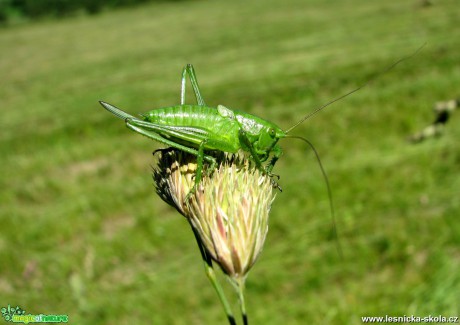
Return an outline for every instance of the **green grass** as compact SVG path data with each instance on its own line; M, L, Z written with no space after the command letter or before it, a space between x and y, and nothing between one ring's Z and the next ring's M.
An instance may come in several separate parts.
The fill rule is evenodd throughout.
M318 150L330 178L337 211L337 224L345 259L338 258L332 234L325 185L311 151L301 142L282 140L285 154L276 167L284 191L278 194L273 207L265 249L247 279L247 304L251 324L361 324L361 315L459 315L460 292L460 141L460 112L452 116L442 137L411 146L405 138L433 121L432 104L460 96L460 14L456 0L432 1L433 6L421 7L421 1L236 0L156 4L89 17L26 24L0 30L0 100L2 116L0 124L0 306L19 305L31 314L68 314L72 324L225 324L225 318L213 289L207 281L193 235L184 219L155 195L150 175L151 153L159 145L126 129L121 121L104 111L96 101L103 99L133 113L179 103L181 68L187 63L194 63L207 104L221 104L264 117L286 129L314 108L356 87L400 58L410 54L426 42L422 51L357 93L327 108L292 132L310 138Z

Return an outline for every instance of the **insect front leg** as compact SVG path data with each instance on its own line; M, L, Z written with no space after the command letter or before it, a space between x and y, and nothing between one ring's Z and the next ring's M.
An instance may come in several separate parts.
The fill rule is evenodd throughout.
M272 158L266 166L265 169L268 174L271 174L275 164L281 156L283 153L281 148L279 145L275 145L272 150L273 154Z
M261 161L253 145L249 139L245 131L241 128L239 130L239 136L240 140L249 151L253 159L256 164L256 166L261 172L265 173L265 169L264 169Z
M265 168L266 173L271 177L272 185L282 192L282 189L277 182L273 180L273 177L276 177L278 181L281 177L278 175L273 174L272 171L274 167L275 164L283 153L281 148L279 145L275 145L272 150L273 154L272 158L270 160L267 164Z
M241 128L240 127L239 134L240 140L242 141L245 146L249 151L253 159L256 164L256 166L263 174L268 175L271 179L272 186L278 188L281 192L282 190L278 183L271 177L275 176L271 173L274 164L278 159L282 152L280 148L278 148L279 154L277 158L275 159L276 155L273 157L267 166L267 168L264 168L258 154L255 149L253 145L247 136L245 131ZM271 167L269 166L272 165Z
M181 88L181 105L185 105L185 90L186 78L187 74L188 74L198 105L202 106L206 106L206 105L201 94L198 84L197 78L193 67L191 64L187 64L184 68L182 73Z

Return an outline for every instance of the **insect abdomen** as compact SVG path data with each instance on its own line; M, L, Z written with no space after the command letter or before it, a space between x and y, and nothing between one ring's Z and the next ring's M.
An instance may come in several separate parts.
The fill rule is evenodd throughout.
M150 111L143 115L147 121L153 124L169 127L170 126L187 128L188 132L192 132L193 128L199 129L198 133L204 132L204 136L186 140L186 143L180 136L176 136L175 140L184 144L194 146L198 145L205 139L207 140L206 149L213 150L218 150L228 152L236 152L241 146L239 142L239 125L237 121L226 116L221 115L216 108L196 105L182 105L157 109ZM159 133L166 137L170 137L169 132L164 132L160 131ZM175 131L180 133L180 129Z
M178 105L180 106L175 106L157 109L147 112L144 116L146 121L162 125L187 126L201 127L206 129L213 128L211 127L222 120L222 118L215 108L203 106L191 105Z

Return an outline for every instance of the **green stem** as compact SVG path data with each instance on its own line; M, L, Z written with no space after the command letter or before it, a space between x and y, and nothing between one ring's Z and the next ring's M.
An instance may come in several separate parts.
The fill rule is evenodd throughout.
M227 316L228 322L229 320L230 325L236 325L235 319L233 315L233 313L229 304L227 300L224 292L217 279L213 268L205 262L205 271L208 278L211 282L218 295Z
M245 300L244 294L245 286L245 277L239 278L241 277L237 278L230 278L232 284L237 292L238 296L243 323L244 325L248 325L248 319L246 311Z
M210 256L206 251L201 241L199 236L196 231L192 225L192 229L200 251L202 257L204 262L205 271L206 275L210 281L218 295L223 307L230 325L236 325L236 322L233 313L223 290L218 281L212 265L212 260Z
M243 277L240 282L238 296L239 294L240 307L244 325L248 325L248 319L246 311L245 300L244 296L245 282L244 284L245 280Z

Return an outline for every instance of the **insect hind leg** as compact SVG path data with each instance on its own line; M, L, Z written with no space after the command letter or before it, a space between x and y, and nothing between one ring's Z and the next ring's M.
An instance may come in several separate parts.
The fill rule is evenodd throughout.
M185 105L185 92L186 78L188 74L198 105L202 106L206 105L200 91L195 71L192 64L187 64L184 68L182 73L181 86L181 105Z
M202 175L203 165L205 160L211 164L211 171L216 168L217 163L215 158L204 153L204 147L206 143L206 140L202 141L198 150L188 147L165 138L158 134L154 132L144 129L140 127L135 124L137 122L127 119L126 122L127 127L151 139L159 142L169 146L176 149L186 152L193 155L197 157L197 172L195 178L195 184L191 191L195 191L197 186L202 179ZM165 148L154 151L153 154L156 154L157 152L161 152L170 150L170 148Z

